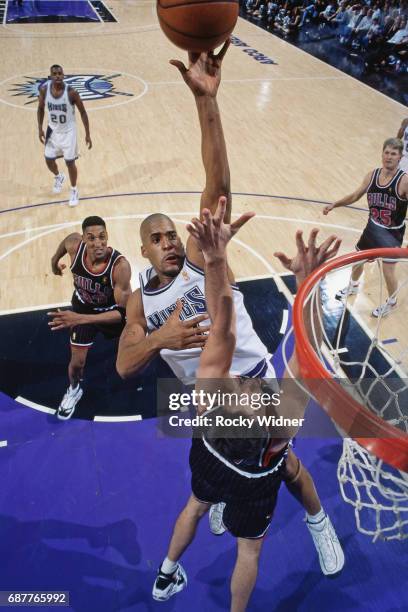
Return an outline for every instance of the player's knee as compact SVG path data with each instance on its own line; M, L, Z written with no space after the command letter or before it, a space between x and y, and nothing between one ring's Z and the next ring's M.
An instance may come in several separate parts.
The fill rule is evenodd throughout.
M289 451L287 456L283 478L286 484L290 484L296 481L299 477L302 470L302 465L299 459L293 452L294 451Z
M260 554L263 542L263 537L260 538L253 539L241 538L237 538L238 551L238 555L241 559L245 558L247 561L251 560L256 563Z
M192 494L185 508L186 513L192 517L200 519L206 514L209 509L211 504L198 501Z

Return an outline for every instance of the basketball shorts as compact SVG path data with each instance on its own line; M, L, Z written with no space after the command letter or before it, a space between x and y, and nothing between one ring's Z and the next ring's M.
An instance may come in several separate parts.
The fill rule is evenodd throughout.
M190 454L190 466L192 475L191 484L192 491L197 500L205 503L214 504L224 501L223 523L233 536L243 538L254 539L263 537L270 525L275 507L278 493L284 470L285 462L284 460L277 471L262 477L250 478L241 475L225 465L208 451L201 439L193 439ZM276 464L282 459L284 451L275 457Z
M397 229L389 229L380 226L369 220L369 221L360 238L356 246L356 250L364 250L376 248L401 248L405 230L405 226Z
M71 129L64 132L55 132L49 125L46 132L45 155L45 159L55 159L63 157L65 161L72 161L78 158L77 135L77 131L75 126Z
M121 334L125 325L125 321L119 321L118 323L110 324L104 324L96 325L90 324L78 325L71 328L70 339L70 344L77 347L90 348L93 344L98 333L102 333L106 339L112 339L120 337ZM72 310L81 314L100 314L97 312L93 312L88 309L82 308L74 303L72 304Z

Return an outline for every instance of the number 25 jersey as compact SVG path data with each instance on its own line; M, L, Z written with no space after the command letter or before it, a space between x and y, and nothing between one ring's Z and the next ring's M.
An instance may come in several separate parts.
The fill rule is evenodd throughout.
M370 220L376 224L387 229L397 229L404 226L407 211L408 201L401 198L398 191L398 187L404 174L404 170L398 170L389 182L383 186L379 184L380 168L374 170L371 179L367 192Z

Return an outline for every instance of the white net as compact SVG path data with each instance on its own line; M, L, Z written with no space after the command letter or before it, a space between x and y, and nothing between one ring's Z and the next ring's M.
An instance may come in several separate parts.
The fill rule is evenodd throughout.
M408 333L407 329L408 259L385 260L378 258L374 261L362 260L360 265L364 267L364 291L351 283L351 266L340 267L326 275L311 291L306 301L310 303L310 319L314 344L320 347L316 352L323 364L340 385L360 403L381 418L408 434ZM337 472L343 499L353 506L358 530L377 539L403 539L408 537L408 475L392 467L371 454L353 439L345 438ZM386 278L388 290L392 285L393 273L399 284L390 296L386 295ZM318 336L323 335L323 344L319 345Z
M372 536L374 541L379 538L385 540L397 539L401 540L408 537L408 475L392 468L367 451L355 441L349 438L343 440L343 452L338 464L337 474L343 499L354 507L357 529L364 534Z

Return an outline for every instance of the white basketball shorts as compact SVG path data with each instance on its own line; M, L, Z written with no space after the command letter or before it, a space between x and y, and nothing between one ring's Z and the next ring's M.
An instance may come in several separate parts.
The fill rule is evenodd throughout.
M46 136L45 153L45 158L50 159L54 159L63 157L65 161L72 161L78 158L77 135L76 127L73 128L64 132L56 132L48 127Z

